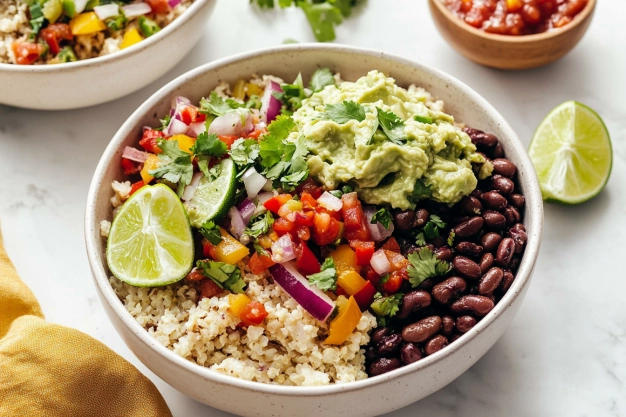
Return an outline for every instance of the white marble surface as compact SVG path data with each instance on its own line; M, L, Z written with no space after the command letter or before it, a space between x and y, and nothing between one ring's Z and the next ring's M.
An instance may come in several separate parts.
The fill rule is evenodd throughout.
M371 0L338 29L338 42L379 49L421 61L453 74L481 93L502 112L526 144L544 115L559 102L574 98L596 109L604 118L613 137L614 153L613 173L607 189L593 201L577 207L546 206L544 241L534 280L523 306L506 334L473 368L447 387L425 399L392 415L397 416L625 416L626 412L626 287L623 269L626 244L623 237L626 226L626 138L626 76L626 32L623 21L626 11L625 1L601 0L587 36L569 56L546 68L523 72L501 72L477 66L456 54L435 31L424 0ZM147 97L172 78L203 63L235 53L280 44L286 37L306 42L313 39L305 20L298 10L261 13L250 7L247 0L221 0L196 49L166 76L133 95L108 104L79 111L57 112L35 112L0 106L0 217L7 249L25 282L31 287L39 299L48 320L79 329L100 340L136 365L157 384L175 416L227 416L188 398L152 375L128 350L106 318L93 288L83 242L83 213L88 185L102 150L126 117Z

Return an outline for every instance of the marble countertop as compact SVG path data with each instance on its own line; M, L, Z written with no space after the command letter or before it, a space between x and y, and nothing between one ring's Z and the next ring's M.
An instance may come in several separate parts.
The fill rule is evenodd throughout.
M390 415L397 416L626 416L626 284L622 261L626 251L626 194L623 187L626 182L626 31L623 24L626 2L612 0L600 1L593 23L583 41L565 58L549 67L523 72L502 72L481 67L462 58L443 41L433 25L425 1L405 0L370 0L339 28L337 42L378 49L432 65L461 79L489 100L509 121L526 145L546 112L565 100L574 99L595 108L603 117L613 138L614 156L613 174L606 190L593 201L573 208L546 204L544 241L532 285L519 313L502 338L474 367L448 386L425 399ZM303 41L313 41L307 22L299 10L262 12L249 6L247 0L221 0L196 49L164 77L129 97L88 109L62 112L38 112L0 106L0 219L7 249L21 276L38 297L48 320L84 331L111 347L152 379L163 394L175 416L224 416L228 414L202 405L171 388L145 368L129 351L108 321L95 293L83 243L83 216L88 186L100 155L120 125L137 106L169 80L205 62L244 51L281 44L287 38Z

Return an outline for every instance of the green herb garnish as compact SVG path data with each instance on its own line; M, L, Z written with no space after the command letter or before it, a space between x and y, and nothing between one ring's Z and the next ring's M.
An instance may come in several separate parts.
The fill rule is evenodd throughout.
M345 100L338 104L327 104L324 115L325 118L330 119L340 124L344 124L352 120L356 120L360 122L365 119L365 108L356 102L348 100Z
M203 226L199 230L200 234L206 239L214 246L219 244L222 240L222 236L219 227L212 221L208 221L201 225Z
M374 301L370 307L375 314L379 317L392 317L396 315L399 310L400 305L402 301L404 294L398 293L385 297L383 297L379 292L374 295Z
M369 222L372 224L376 224L377 222L384 226L387 229L389 229L389 226L392 221L392 216L388 209L383 207L383 208L379 209L372 217L371 221Z
M316 286L320 289L324 291L332 290L336 290L337 286L336 287L337 276L336 267L334 261L332 257L327 257L321 267L321 272L306 276L311 284Z
M419 250L408 255L408 259L411 265L408 267L409 281L412 285L413 289L417 287L426 279L447 274L451 268L448 262L437 259L434 253L427 246Z
M326 86L331 85L335 85L335 80L333 75L329 68L321 68L316 70L312 76L310 82L309 87L313 92L317 92L323 90Z
M178 184L177 193L179 197L182 196L185 186L191 183L193 175L193 170L192 159L190 154L179 149L177 140L168 140L160 139L157 146L163 151L158 155L159 161L159 167L148 172L156 178L162 178L174 184Z
M274 223L274 219L270 211L264 213L257 216L251 220L251 225L245 229L244 235L245 234L252 238L256 239L262 234L266 234Z
M243 293L246 285L242 278L242 274L240 269L237 266L220 262L199 260L196 264L198 269L207 277L213 280L220 288L225 289L238 294Z

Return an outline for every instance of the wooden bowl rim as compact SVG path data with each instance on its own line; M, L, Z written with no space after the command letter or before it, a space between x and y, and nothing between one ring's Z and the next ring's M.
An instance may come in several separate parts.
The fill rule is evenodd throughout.
M577 27L587 20L595 8L596 4L596 0L589 0L584 9L576 15L571 23L561 28L537 34L526 35L518 36L495 34L485 32L470 25L461 20L445 7L442 0L429 0L438 10L442 14L449 20L453 22L456 26L481 38L508 43L517 44L531 42L537 42L556 37L561 36Z

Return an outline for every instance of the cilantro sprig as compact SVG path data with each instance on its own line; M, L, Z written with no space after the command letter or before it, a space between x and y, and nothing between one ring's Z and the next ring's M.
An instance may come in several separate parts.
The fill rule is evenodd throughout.
M418 287L421 283L430 278L447 274L451 269L451 268L448 262L437 259L434 253L427 246L415 252L409 254L408 258L410 265L407 270L409 275L409 281L412 285L413 288Z
M365 107L353 101L345 100L338 104L330 104L326 105L325 113L323 117L334 121L339 124L344 124L352 120L356 120L360 122L364 120L366 116Z
M246 285L242 277L242 272L237 266L221 262L199 260L196 264L197 268L207 277L214 281L220 288L239 294L243 293Z
M182 196L185 186L191 182L193 175L193 170L192 159L190 154L179 149L177 140L168 140L160 139L157 146L163 151L158 155L159 161L159 166L155 169L148 172L156 178L162 178L174 184L178 184L177 191L178 197Z
M238 108L245 106L233 99L229 98L224 99L217 95L216 91L212 91L208 99L202 98L200 102L200 113L217 116L222 116Z
M316 70L312 76L310 82L309 87L313 92L317 92L323 90L327 86L331 85L335 85L335 80L333 74L329 68L321 68Z
M389 140L398 145L404 145L407 140L406 136L404 133L404 122L394 113L390 111L385 111L377 107L377 116L379 125Z
M392 221L392 216L388 209L384 207L380 209L372 216L372 218L370 222L372 224L376 224L377 222L384 226L387 229L389 229L389 226Z
M212 221L206 221L199 230L200 234L206 239L213 245L218 245L222 240L222 236L219 227Z
M244 235L245 234L252 238L256 239L262 234L266 234L274 223L274 219L270 211L268 211L259 215L252 219L251 225L245 229Z
M374 301L370 306L373 312L380 318L387 318L395 316L399 310L404 294L402 293L398 293L389 296L383 297L381 293L377 292L374 296Z
M308 275L307 277L309 281L312 285L316 285L320 289L324 291L332 290L336 290L337 286L336 287L337 276L336 267L334 261L332 257L327 257L321 267L321 271L319 273Z
M432 214L429 218L428 222L424 225L420 232L416 236L416 243L420 246L426 245L426 239L431 240L441 235L441 231L446 228L446 224L438 215Z
M211 157L216 157L218 158L224 155L227 151L226 144L220 140L216 134L210 134L203 132L198 136L196 141L190 150L195 154L198 160L198 168L202 171L204 175L208 177L210 176L209 171L208 164Z

